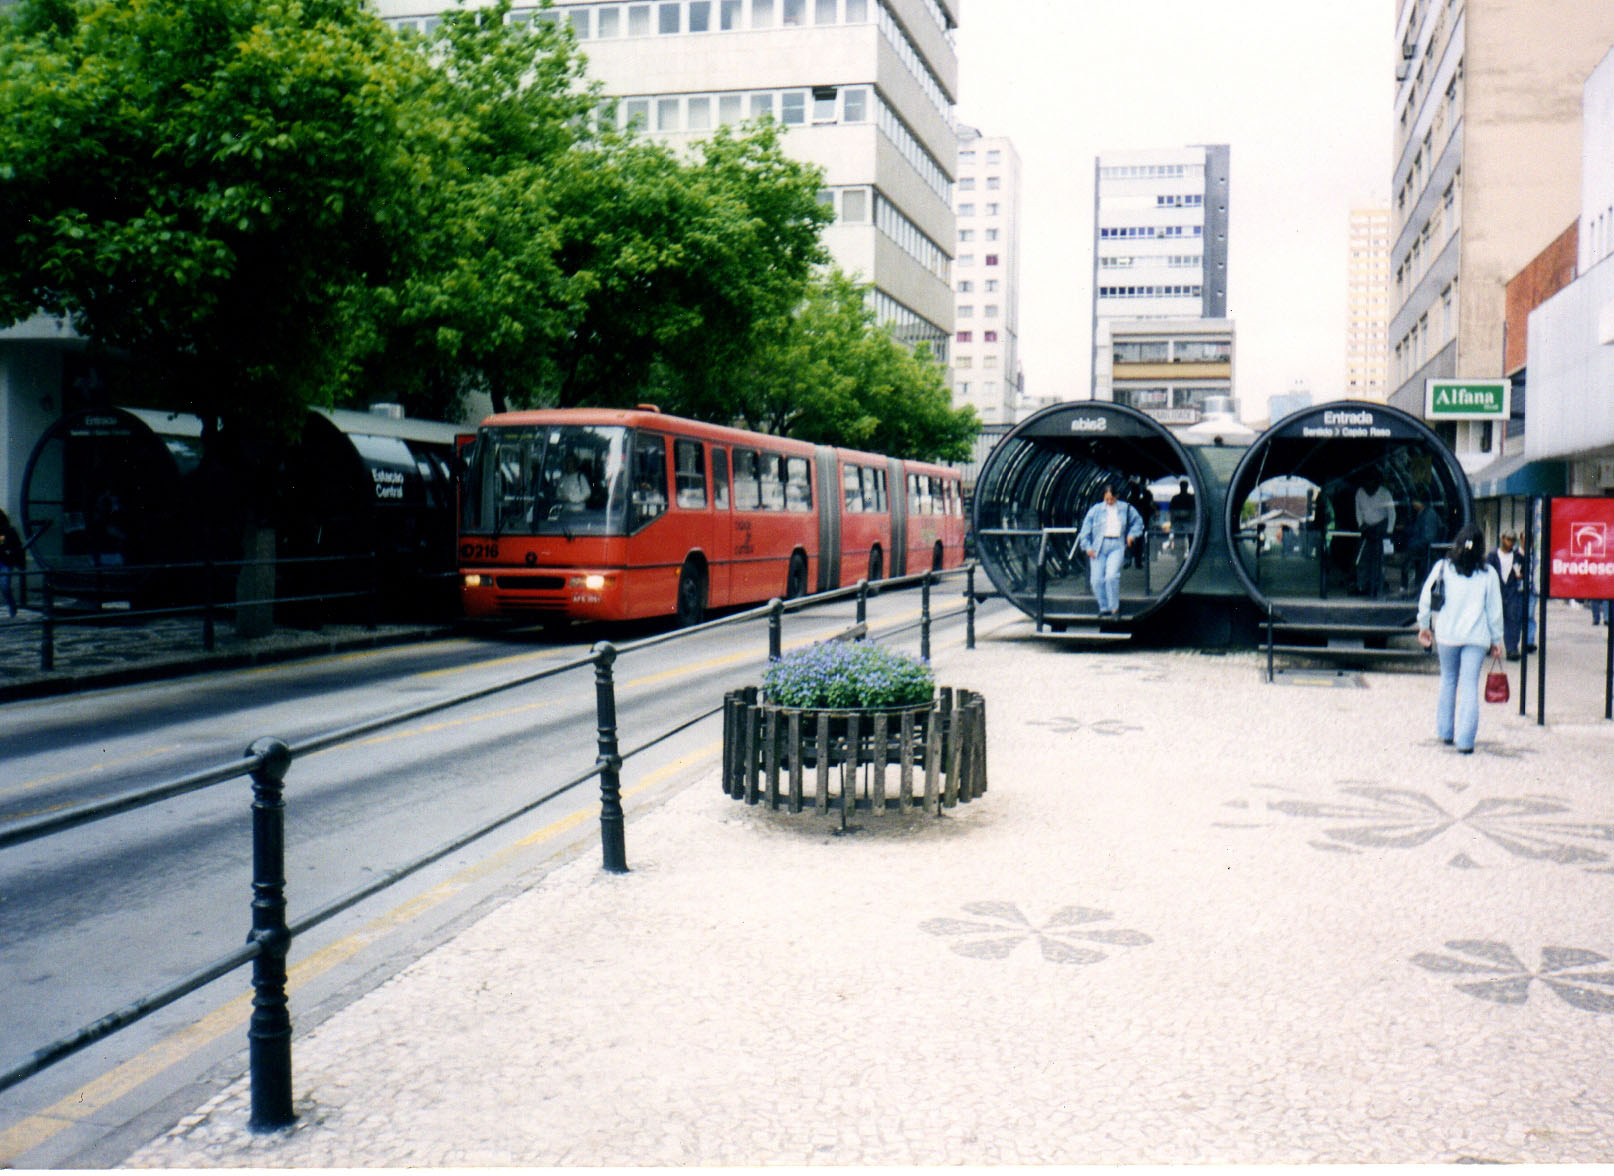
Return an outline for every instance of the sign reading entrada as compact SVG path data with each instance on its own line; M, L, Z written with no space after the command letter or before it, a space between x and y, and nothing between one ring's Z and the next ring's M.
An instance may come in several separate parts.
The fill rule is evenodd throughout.
M1300 434L1307 438L1349 438L1353 439L1390 438L1395 434L1388 426L1380 423L1373 410L1328 410L1321 413L1321 424L1312 419L1304 423Z
M1432 420L1470 420L1505 419L1510 415L1511 383L1508 379L1481 379L1461 380L1429 379L1426 383L1426 418Z

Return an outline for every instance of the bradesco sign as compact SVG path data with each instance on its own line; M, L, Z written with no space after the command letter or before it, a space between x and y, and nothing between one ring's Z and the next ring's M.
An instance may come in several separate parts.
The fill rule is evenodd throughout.
M1550 499L1549 594L1558 599L1614 599L1614 498L1565 498Z
M1453 380L1431 379L1426 382L1426 420L1469 420L1506 419L1510 414L1511 381L1504 379L1474 380Z

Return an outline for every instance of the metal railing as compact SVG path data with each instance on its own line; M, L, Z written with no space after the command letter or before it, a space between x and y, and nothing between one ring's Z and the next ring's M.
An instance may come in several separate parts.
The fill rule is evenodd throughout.
M11 569L13 589L25 609L32 594L38 594L40 616L0 621L0 633L37 626L40 634L39 668L43 672L55 671L57 633L64 627L100 627L110 623L194 616L200 623L200 647L211 654L216 648L218 622L249 610L308 605L316 627L331 621L332 606L354 601L362 612L361 624L372 632L378 627L384 592L381 573L383 554L370 551L340 555L275 558L271 560L208 560L161 564ZM315 592L253 594L221 602L217 590L222 578L245 569L267 567L274 571L317 572L323 567L342 567L348 584L361 580L362 586ZM106 603L140 601L148 578L178 579L188 575L200 578L200 599L157 607L105 608ZM456 579L457 571L419 572L412 577L418 584ZM93 607L67 608L61 604L66 599L93 602Z
M620 772L625 762L722 711L722 703L655 736L626 753L620 750L613 665L618 657L705 632L767 617L769 660L781 656L783 615L855 596L857 621L836 637L868 638L867 601L871 590L921 585L921 619L880 633L885 638L920 628L922 656L928 660L932 622L964 615L967 649L975 646L974 562L959 569L892 578L787 601L780 600L697 625L618 646L602 640L584 658L332 731L292 745L271 736L252 741L241 761L226 763L126 795L0 828L0 849L30 842L242 777L252 779L252 860L251 930L245 945L44 1047L0 1073L0 1092L252 962L253 1009L248 1027L251 1130L272 1131L292 1124L291 1035L286 960L294 940L361 902L492 833L589 780L599 778L602 864L606 872L627 873ZM593 667L597 729L594 766L546 792L293 921L288 921L285 888L285 780L296 760L394 726L589 666ZM965 577L965 605L934 615L929 604L934 581Z

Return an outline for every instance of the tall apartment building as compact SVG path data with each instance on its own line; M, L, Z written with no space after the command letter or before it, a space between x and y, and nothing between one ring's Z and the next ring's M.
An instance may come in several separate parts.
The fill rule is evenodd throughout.
M1428 378L1494 378L1502 376L1506 283L1576 218L1581 198L1581 87L1614 40L1614 4L1606 0L1555 0L1547 4L1521 4L1514 0L1400 0L1396 29L1395 162L1392 178L1393 222L1390 404L1422 416ZM1439 425L1467 468L1478 467L1496 455L1499 432L1486 421Z
M1171 424L1192 424L1202 415L1207 397L1232 397L1233 325L1226 317L1228 212L1230 151L1226 144L1183 148L1106 153L1095 161L1092 398L1131 404Z
M1013 424L1022 387L1019 345L1020 229L1021 170L1018 154L1008 138L985 136L973 127L959 128L956 183L957 249L954 261L956 329L952 354L955 406L972 405L986 424Z
M952 254L955 232L952 192L956 151L953 109L958 86L955 34L961 0L641 0L637 2L560 2L547 9L518 3L509 19L569 22L589 62L588 73L616 103L617 117L676 143L707 136L718 126L770 114L787 128L785 147L793 156L825 168L823 199L837 214L824 239L837 265L871 286L877 318L909 344L928 343L941 362L948 362L953 326ZM375 0L381 15L395 25L428 26L446 6L443 0Z
M1350 210L1348 250L1344 397L1384 402L1388 396L1388 339L1390 278L1390 210L1386 208L1354 208Z

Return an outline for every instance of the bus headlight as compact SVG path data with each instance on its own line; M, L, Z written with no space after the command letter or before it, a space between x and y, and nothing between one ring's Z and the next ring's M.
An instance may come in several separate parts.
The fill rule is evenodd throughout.
M590 591L598 592L604 589L608 580L603 574L588 574L580 576L571 577L570 586L575 588L580 587Z
M467 588L477 588L483 585L483 577L479 574L472 573L466 574L463 578L463 585Z

